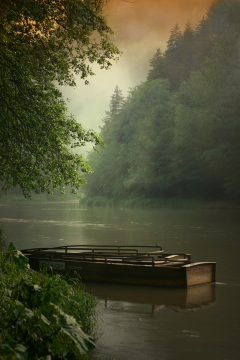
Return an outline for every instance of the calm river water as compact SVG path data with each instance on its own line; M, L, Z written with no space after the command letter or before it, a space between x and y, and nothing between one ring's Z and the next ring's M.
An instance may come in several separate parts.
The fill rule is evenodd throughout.
M112 359L117 360L193 360L238 360L240 356L240 210L143 209L81 208L77 202L37 202L0 202L0 220L3 224L8 237L19 249L50 246L84 244L127 245L151 245L160 244L166 252L191 252L193 261L217 261L217 284L186 290L176 290L95 284L87 285L87 289L100 299L98 309L100 318L99 323L97 348L94 355L97 359L108 360Z

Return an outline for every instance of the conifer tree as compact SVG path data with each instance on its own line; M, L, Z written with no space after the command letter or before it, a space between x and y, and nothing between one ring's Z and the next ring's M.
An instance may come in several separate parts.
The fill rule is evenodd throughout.
M182 33L178 24L176 24L173 28L170 35L169 39L167 43L167 49L165 53L166 63L166 72L167 76L170 81L171 86L173 90L177 89L179 87L181 79L181 62L182 54L181 49Z
M159 48L158 48L156 52L149 62L151 68L148 72L147 79L147 81L151 81L160 78L164 78L166 77L165 62L164 55Z

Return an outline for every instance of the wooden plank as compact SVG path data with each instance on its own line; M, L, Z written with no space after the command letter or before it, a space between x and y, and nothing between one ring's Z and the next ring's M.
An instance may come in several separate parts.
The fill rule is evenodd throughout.
M211 283L216 281L216 263L212 262L201 262L203 263L198 262L198 263L189 264L184 266L187 270L187 284L188 286L192 286L202 284Z
M181 267L182 265L186 265L186 262L184 261L168 261L170 262L165 262L163 266L167 266L169 267L174 266Z
M178 255L175 254L171 255L165 256L166 259L171 259L175 258L179 256L180 255L176 254Z

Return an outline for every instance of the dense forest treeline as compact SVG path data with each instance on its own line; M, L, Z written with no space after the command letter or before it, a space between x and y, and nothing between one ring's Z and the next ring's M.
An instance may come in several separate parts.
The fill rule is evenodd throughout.
M109 108L100 131L106 147L90 154L89 159L94 173L87 175L87 183L86 190L88 198L99 196L116 200L141 197L147 198L198 197L209 199L227 199L240 200L240 189L239 184L240 172L240 0L221 0L212 4L206 16L194 30L189 21L182 32L177 24L172 30L164 54L159 48L151 59L146 82L130 90L127 98L123 97L121 91L117 86L111 98Z

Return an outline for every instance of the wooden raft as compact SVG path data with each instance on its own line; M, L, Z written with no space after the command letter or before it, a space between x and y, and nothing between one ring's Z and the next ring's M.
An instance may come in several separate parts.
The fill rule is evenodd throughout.
M215 275L216 263L191 263L191 258L190 254L180 253L165 253L160 245L150 246L139 246L77 245L46 248L27 249L22 251L29 259L30 264L33 269L39 270L42 268L52 268L52 271L73 276L79 274L83 281L92 281L122 283L145 285L179 287L184 287L206 283L215 282Z

